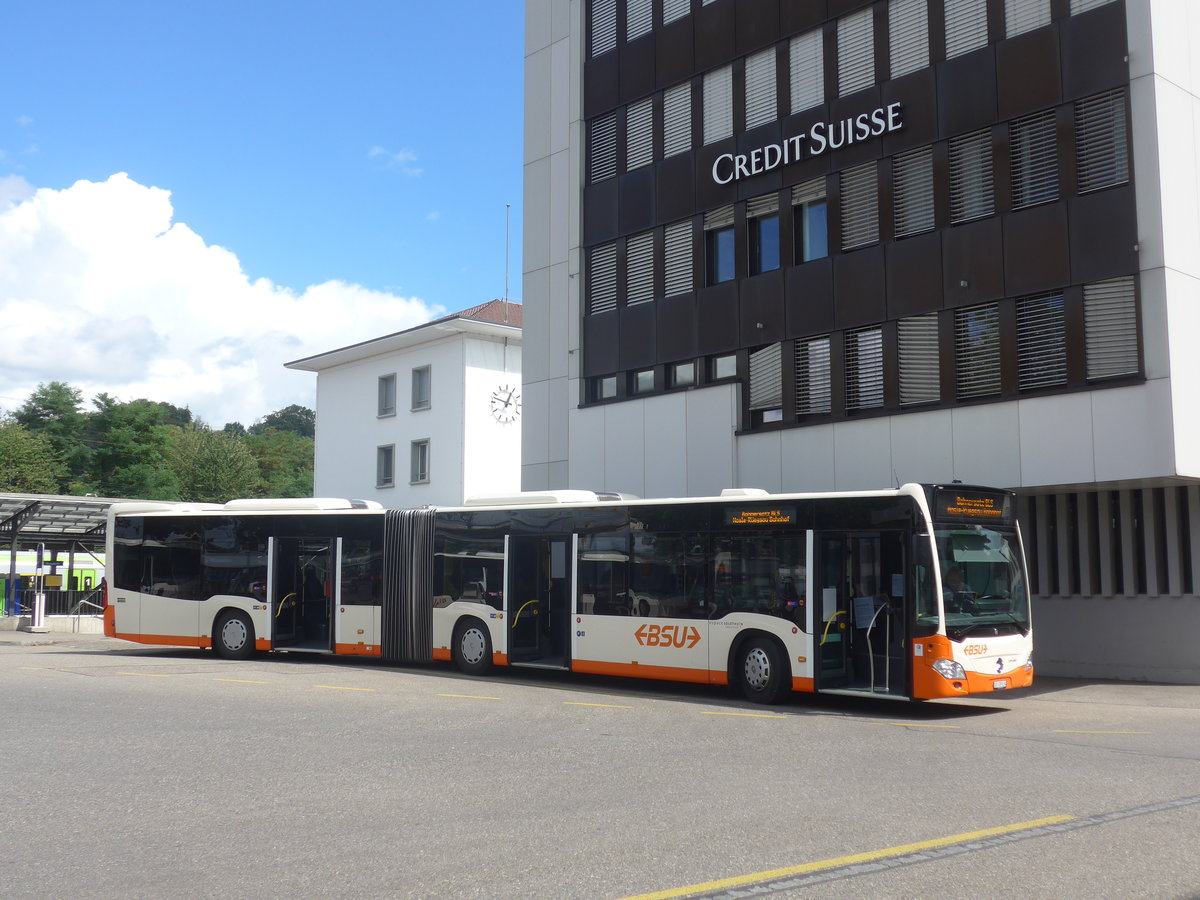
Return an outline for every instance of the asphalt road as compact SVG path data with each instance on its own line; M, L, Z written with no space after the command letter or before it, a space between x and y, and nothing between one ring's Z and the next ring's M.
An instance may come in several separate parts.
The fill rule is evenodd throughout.
M227 663L200 651L141 648L100 637L0 635L0 897L351 897L488 898L767 897L1200 898L1200 688L1041 680L1034 692L984 701L911 704L799 696L777 709L751 706L717 689L511 671L489 679L465 679L448 668L404 669L293 655Z

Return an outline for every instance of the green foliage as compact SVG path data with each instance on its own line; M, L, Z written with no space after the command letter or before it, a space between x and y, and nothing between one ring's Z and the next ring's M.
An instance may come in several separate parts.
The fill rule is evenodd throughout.
M54 467L56 485L49 493L68 492L74 483L85 477L91 463L90 447L84 441L87 419L82 410L82 397L80 391L63 382L54 381L40 384L13 416L14 421L32 433L44 437L62 464Z
M189 426L175 430L168 463L178 482L180 499L185 501L221 503L239 497L253 496L259 490L260 478L256 459L242 441L221 431L214 431L205 427Z
M167 464L170 453L172 426L166 424L167 411L159 404L145 400L121 402L102 392L93 401L95 408L88 421L88 433L93 446L89 483L93 492L110 497L170 500L179 498L179 485L173 472Z
M272 429L279 431L294 433L303 437L315 438L315 412L308 408L293 404L280 410L271 413L252 426L249 430L251 434L263 434Z
M0 422L0 491L18 493L53 494L58 492L61 478L65 477L65 469L50 440L46 435L32 432L16 421Z
M269 430L264 433L250 434L244 443L256 460L261 478L260 492L263 497L311 497L313 489L314 439L287 431Z

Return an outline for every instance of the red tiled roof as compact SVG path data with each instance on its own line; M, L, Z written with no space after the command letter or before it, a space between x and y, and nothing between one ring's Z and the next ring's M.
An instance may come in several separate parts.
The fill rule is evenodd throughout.
M522 305L515 302L496 299L468 309L445 316L433 322L442 322L457 319L468 319L512 326L520 328L522 324Z

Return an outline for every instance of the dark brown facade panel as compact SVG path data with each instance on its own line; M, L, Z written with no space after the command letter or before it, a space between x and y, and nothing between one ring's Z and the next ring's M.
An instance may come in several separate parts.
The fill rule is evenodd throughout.
M695 28L694 54L697 71L706 71L732 61L736 54L735 31L736 25L735 4L730 2L720 2L700 6L694 10Z
M783 168L777 168L753 177L740 179L736 182L738 199L742 200L760 196L764 194L780 190L783 184ZM781 139L780 123L776 122L755 129L737 137L738 152L748 154L755 149L772 144L778 144ZM711 179L711 171L702 173Z
M886 318L886 285L883 246L876 245L834 257L834 303L835 323L838 328L852 328L877 323Z
M666 223L692 215L696 207L695 190L696 176L693 151L674 156L662 161L656 168L656 189L657 219L659 223Z
M669 87L690 77L696 69L694 59L694 18L688 15L664 26L657 30L655 47L656 59L656 80L659 89Z
M584 66L584 118L588 119L612 109L620 103L619 87L620 81L619 51L614 50L586 60Z
M1069 388L1085 388L1087 383L1086 362L1086 325L1084 316L1082 287L1076 286L1064 290L1064 326L1067 374Z
M828 16L841 16L855 11L872 4L872 0L828 0Z
M1131 184L1071 199L1067 204L1070 226L1071 283L1082 284L1127 275L1138 270L1138 262L1135 194Z
M737 198L737 184L733 182L723 185L717 183L712 176L713 165L719 156L728 153L736 153L736 143L733 137L698 148L695 152L696 179L695 184L695 197L698 211L705 211L716 207L735 202Z
M1067 221L1067 205L1063 200L1009 214L1004 217L1005 288L1007 296L1017 296L1060 288L1070 282L1070 262Z
M1044 27L1001 42L996 47L997 110L1000 120L1006 120L1031 112L1057 105L1062 98L1057 33L1054 28Z
M782 179L783 184L788 185L798 184L828 173L831 169L831 154L823 154L815 156L807 156L799 162L790 163L781 167ZM829 121L829 111L826 105L821 105L787 117L782 121L782 133L788 135L808 134L813 123Z
M830 122L834 123L846 119L850 119L863 113L869 113L882 105L880 87L872 86L845 97L833 101L829 104ZM832 152L831 166L835 171L854 166L872 159L879 159L883 153L883 141L879 139L870 139L853 143Z
M833 291L833 260L827 257L785 270L785 316L786 336L790 338L818 334L832 330L834 326Z
M995 216L941 230L942 255L943 302L948 309L1003 298L1005 289L1002 220Z
M1062 20L1059 25L1062 73L1063 100L1069 101L1129 83L1129 72L1125 4L1122 0Z
M826 0L780 0L780 7L779 11L781 31L783 35L790 35L805 31L822 24L827 20L830 14Z
M583 350L582 373L585 377L609 374L619 370L618 343L619 325L617 311L612 311L595 315L585 316L582 323L582 340Z
M657 359L669 362L691 359L697 355L696 325L697 319L695 293L690 293L658 301L655 305L657 314L656 332L657 344Z
M622 234L645 230L654 225L656 212L655 193L655 167L646 166L618 177L618 217L619 227Z
M784 276L781 269L744 279L740 284L740 324L741 332L748 344L757 345L772 343L782 340L785 336Z
M584 201L583 244L588 245L614 240L618 233L618 187L616 178L610 178L595 184L587 185L584 190Z
M931 67L884 84L881 91L881 106L885 107L898 102L903 106L903 127L898 131L886 134L882 137L882 151L885 156L932 143L938 139L937 87L934 71Z
M619 48L620 64L620 83L619 87L620 103L626 103L641 98L654 91L656 84L656 35L652 32L629 43L625 43Z
M624 370L653 366L657 362L656 311L654 303L643 303L619 309L619 369Z
M889 243L886 247L887 318L899 318L939 310L943 305L942 252L941 235L936 231Z
M937 84L939 128L941 138L948 138L984 127L997 121L997 92L994 48L987 47L939 64L935 67Z
M780 38L780 19L779 8L781 0L755 0L750 3L743 2L734 4L736 24L736 52L743 55L762 49Z
M699 290L696 303L697 325L697 354L704 355L733 351L742 346L739 327L738 294L738 282L728 282Z

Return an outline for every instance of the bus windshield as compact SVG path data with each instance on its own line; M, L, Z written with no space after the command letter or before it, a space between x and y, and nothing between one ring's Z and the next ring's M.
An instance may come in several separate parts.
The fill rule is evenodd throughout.
M1027 634L1030 626L1028 589L1022 578L1019 544L1014 530L1003 530L974 525L935 526L934 533L941 570L942 596L947 635L954 641L974 636Z

